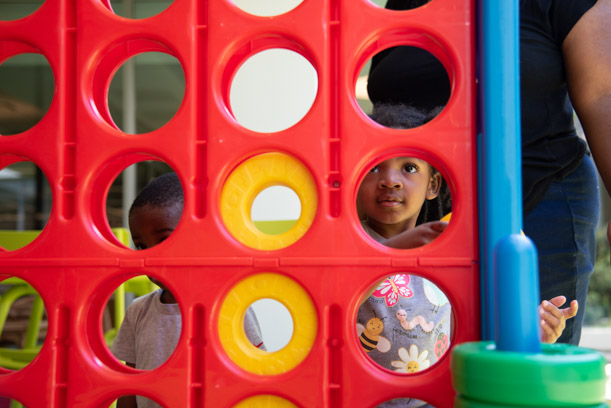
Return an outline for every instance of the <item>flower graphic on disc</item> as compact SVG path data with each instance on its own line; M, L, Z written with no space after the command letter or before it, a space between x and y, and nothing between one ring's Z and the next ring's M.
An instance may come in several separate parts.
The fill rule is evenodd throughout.
M389 277L380 284L372 294L375 297L380 298L384 298L387 307L391 307L398 303L399 297L409 298L413 296L413 292L408 286L410 279L410 275L402 274L398 274Z
M418 345L412 344L408 352L406 348L402 347L398 349L398 355L401 360L392 361L391 365L396 368L394 372L403 373L415 373L426 369L431 365L430 360L427 359L428 354L428 350L425 350L419 355Z

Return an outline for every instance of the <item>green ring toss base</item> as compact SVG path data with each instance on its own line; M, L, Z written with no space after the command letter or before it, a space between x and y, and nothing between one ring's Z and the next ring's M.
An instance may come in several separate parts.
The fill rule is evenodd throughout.
M511 405L492 403L487 403L469 400L458 396L453 407L454 408L517 408L515 407L524 408L538 408L537 406L531 405ZM610 408L606 403L598 403L600 404L588 405L569 405L574 407L578 406L581 408Z
M605 361L603 356L595 351L565 344L543 344L541 353L533 354L497 351L494 342L472 342L455 346L452 356L453 385L459 396L456 402L456 407L482 408L487 407L604 407L605 375Z

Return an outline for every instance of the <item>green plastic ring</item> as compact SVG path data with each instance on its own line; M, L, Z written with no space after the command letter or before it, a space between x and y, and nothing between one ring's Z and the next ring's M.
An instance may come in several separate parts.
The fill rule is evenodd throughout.
M466 398L462 398L461 396L457 396L454 403L453 408L539 408L532 405L520 405L519 407L515 405L497 404L493 404L470 400ZM579 405L580 408L610 408L606 403L599 403L601 404L589 405ZM571 407L575 407L575 405L568 405Z
M454 348L451 361L453 385L460 397L485 403L495 403L494 407L503 406L498 404L541 407L591 407L604 402L605 386L606 381L604 357L596 351L565 344L543 344L541 353L523 353L503 351L497 351L494 342L473 342L458 345Z

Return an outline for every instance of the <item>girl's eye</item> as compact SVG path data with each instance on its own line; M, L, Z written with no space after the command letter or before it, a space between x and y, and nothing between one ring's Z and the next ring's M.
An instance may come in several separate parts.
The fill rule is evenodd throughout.
M379 172L379 166L374 166L370 171L370 173L375 173Z
M404 166L404 171L406 171L408 173L415 173L418 171L418 167L412 164L408 164Z

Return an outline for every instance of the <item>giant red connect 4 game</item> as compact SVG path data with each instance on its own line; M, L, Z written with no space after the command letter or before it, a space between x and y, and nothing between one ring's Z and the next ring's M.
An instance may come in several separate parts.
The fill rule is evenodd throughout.
M286 13L269 18L248 14L227 0L175 0L164 12L143 20L116 16L107 0L47 0L35 13L16 21L0 21L0 62L22 53L41 53L52 67L56 88L50 110L36 126L26 132L0 138L0 166L29 159L43 171L52 188L53 207L49 221L37 240L19 250L0 253L0 273L25 279L41 294L48 314L48 334L38 355L25 369L0 371L0 393L32 408L107 407L121 395L139 394L170 408L254 406L268 406L329 407L372 407L395 398L415 398L443 408L453 404L448 352L434 367L413 375L402 375L376 367L360 348L355 325L359 302L372 284L392 274L405 273L420 275L434 282L448 296L454 317L451 345L480 338L475 153L474 5L472 0L435 0L421 8L399 12L387 10L365 0L306 0ZM440 238L425 247L404 251L375 244L361 228L355 202L360 179L378 161L398 154L420 157L437 167L449 183L453 200L452 221ZM435 55L448 71L452 92L448 105L434 120L414 130L387 129L371 121L356 103L355 84L363 65L377 53L397 45L418 46ZM178 299L184 323L176 351L164 365L150 372L133 371L114 358L103 340L101 323L104 306L119 284L136 275L150 275L165 282ZM278 48L292 50L313 65L318 79L315 101L302 120L285 130L265 134L246 129L235 120L229 101L230 82L244 61L262 51ZM180 225L168 240L146 251L132 251L114 238L106 218L105 202L111 183L128 165L152 158L167 163L176 171L183 185L185 204ZM145 52L167 53L180 61L186 80L184 99L174 117L163 127L146 134L125 134L113 122L105 102L111 77L126 59ZM295 324L293 336L285 349L267 353L250 350L240 325L246 307L259 298L273 298L287 307ZM271 185L288 185L301 200L301 218L289 232L271 236L254 229L247 209L253 194Z

